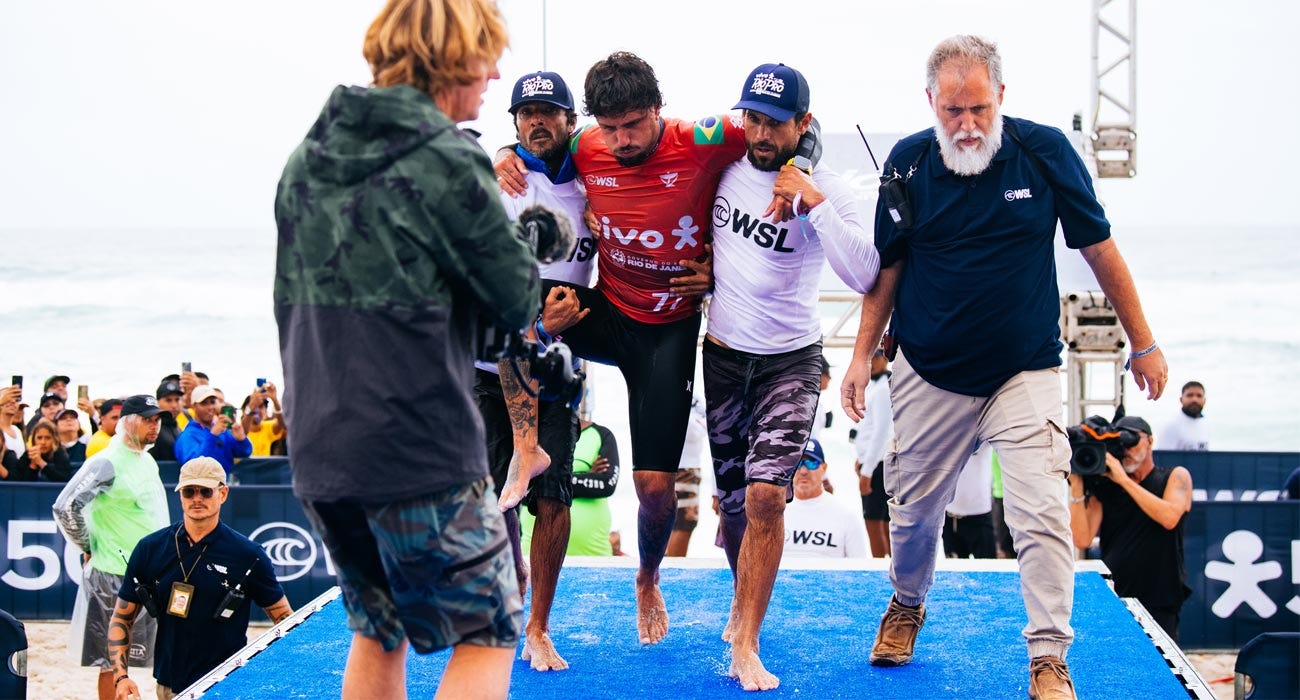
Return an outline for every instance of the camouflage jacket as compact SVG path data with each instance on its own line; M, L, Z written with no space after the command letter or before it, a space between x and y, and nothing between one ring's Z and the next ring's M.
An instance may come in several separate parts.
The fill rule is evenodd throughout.
M474 351L483 321L511 328L525 327L540 307L537 267L499 203L490 161L475 140L455 126L426 95L410 87L368 88L336 87L303 143L291 154L277 189L275 208L278 238L274 301L286 387L285 412L290 438L295 495L310 500L328 501L351 498L374 503L423 495L487 476L483 427L472 397Z

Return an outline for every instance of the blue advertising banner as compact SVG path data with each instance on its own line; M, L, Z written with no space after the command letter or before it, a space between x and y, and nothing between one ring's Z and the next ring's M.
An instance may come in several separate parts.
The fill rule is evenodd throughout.
M1185 564L1192 595L1184 604L1180 621L1180 647L1191 649L1234 649L1263 632L1300 631L1300 501L1270 502L1194 502L1185 526Z
M52 505L61 489L61 484L0 484L0 550L0 607L20 619L70 619L81 569L79 551L67 545L52 516ZM320 540L316 537L289 486L243 485L232 487L229 499L221 511L223 522L263 546L292 605L296 607L308 602L335 585L334 569ZM179 521L181 513L177 494L168 491L172 521ZM254 610L255 619L262 611Z

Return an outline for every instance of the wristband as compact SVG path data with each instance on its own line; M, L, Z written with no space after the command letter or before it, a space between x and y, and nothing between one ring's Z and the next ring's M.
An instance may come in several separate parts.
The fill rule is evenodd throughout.
M1158 349L1158 345L1154 341L1149 347L1137 352L1130 353L1129 357L1124 366L1125 371L1129 371L1132 360L1144 357L1153 353Z
M552 336L545 331L540 314L535 324L535 328L539 338L545 345L549 345L552 340Z
M1086 496L1082 496L1078 497L1070 497L1069 502L1073 504L1076 503L1082 503L1086 500Z
M119 684L124 680L128 680L128 675L124 674L119 676L115 679L115 688Z

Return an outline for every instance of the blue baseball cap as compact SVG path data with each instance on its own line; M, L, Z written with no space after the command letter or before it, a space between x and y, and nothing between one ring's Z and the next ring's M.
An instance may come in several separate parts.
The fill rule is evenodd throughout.
M825 463L825 458L823 450L818 440L814 438L810 438L805 448L803 453L805 457L811 457L815 459L820 463Z
M789 120L799 113L807 113L809 106L809 90L808 83L800 72L783 64L769 64L759 65L751 72L742 89L741 99L733 108L754 110L782 122Z
M514 85L509 111L513 116L522 104L530 102L544 102L556 105L567 110L573 110L573 99L571 93L564 80L555 72L539 71L522 76Z

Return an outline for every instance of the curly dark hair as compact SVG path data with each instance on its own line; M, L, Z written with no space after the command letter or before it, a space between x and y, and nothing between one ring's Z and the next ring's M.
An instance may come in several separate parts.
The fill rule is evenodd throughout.
M653 68L634 53L619 51L594 64L586 76L584 87L585 113L592 116L619 115L631 111L661 107L663 102L662 95Z

